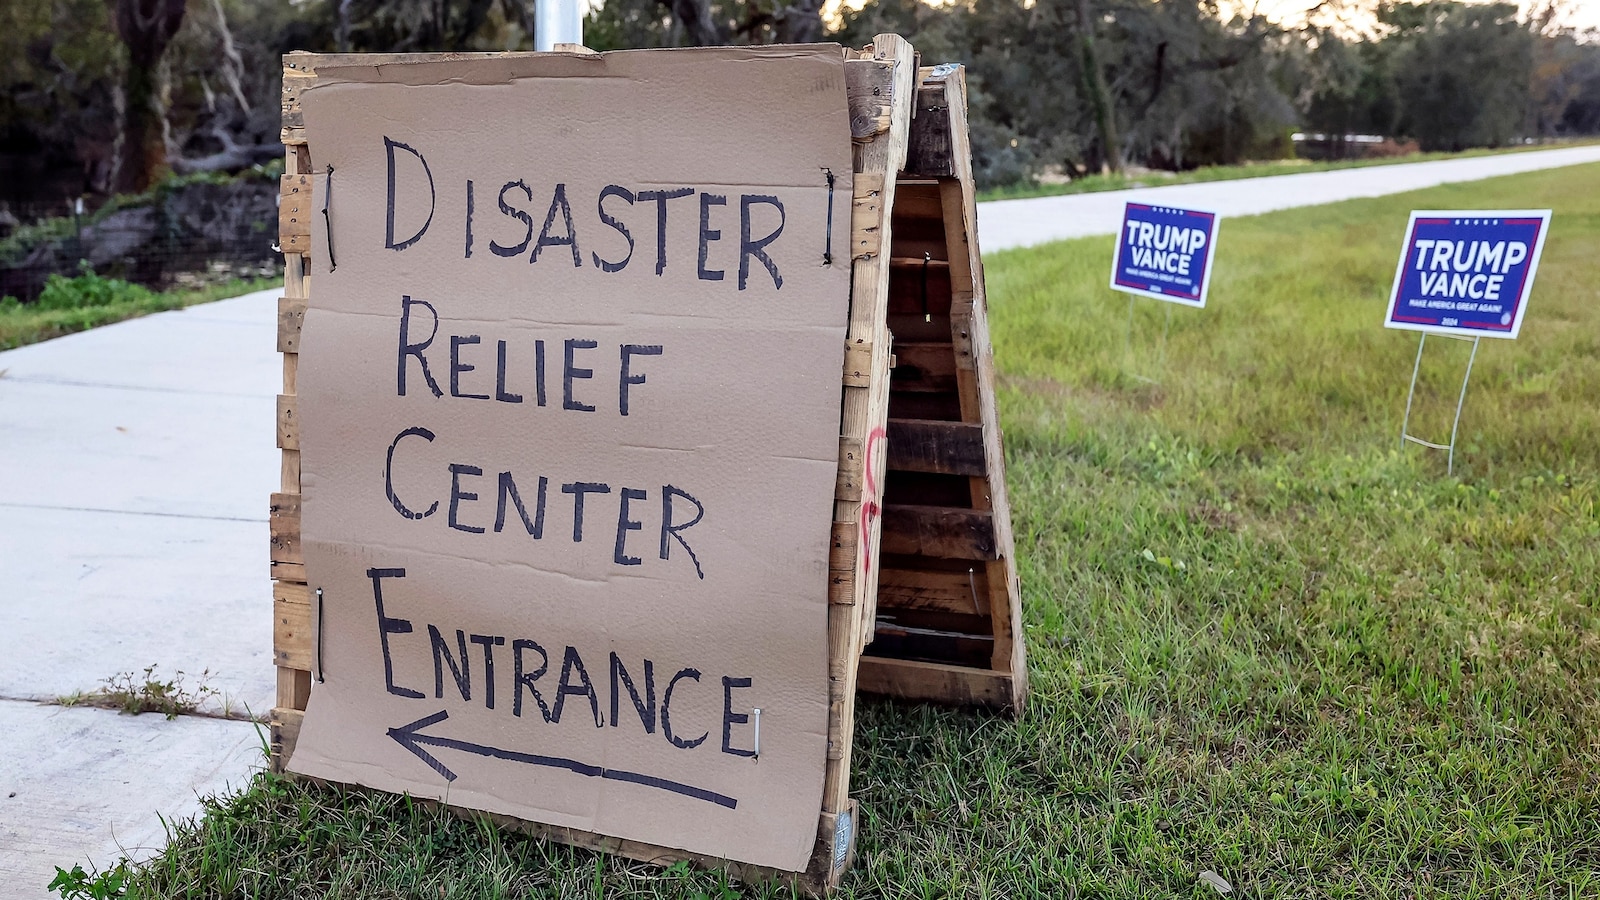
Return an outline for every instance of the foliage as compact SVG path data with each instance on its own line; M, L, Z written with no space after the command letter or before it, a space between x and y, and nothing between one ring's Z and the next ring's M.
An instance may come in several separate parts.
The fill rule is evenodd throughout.
M156 292L118 280L88 274L70 279L52 275L55 293L51 302L60 305L47 307L34 303L22 303L13 297L0 297L0 350L5 350L128 319L282 285L280 279L228 280L196 289Z
M840 897L1214 897L1217 878L1245 897L1547 898L1596 896L1600 835L1600 614L1592 574L1600 564L1600 313L1594 285L1600 278L1600 164L1224 222L1229 264L1218 269L1208 310L1175 309L1161 385L1135 380L1126 357L1127 299L1106 289L1109 236L996 254L985 260L1033 690L1021 719L869 699L858 706L852 784L863 815L857 861ZM729 885L724 874L657 868L542 842L401 797L260 777L241 795L207 800L203 817L177 826L167 849L135 874L133 892L150 897L720 897L725 884L753 897L790 896L783 887ZM1437 455L1394 449L1416 336L1382 329L1383 301L1410 208L1554 207L1555 217L1522 337L1482 347L1467 404L1456 478ZM1447 426L1466 348L1439 341L1458 353L1427 360L1418 427ZM1135 351L1159 341L1161 308L1140 299Z
M127 866L125 861L111 868L90 874L77 864L69 871L56 866L56 875L48 886L48 890L55 891L65 900L106 900L124 896L129 873Z
M981 184L995 186L1028 182L1045 173L1081 177L1126 164L1176 170L1293 155L1288 135L1296 127L1336 138L1352 133L1388 135L1436 149L1507 145L1520 139L1600 133L1600 44L1554 23L1548 12L1519 20L1510 2L1327 0L1316 7L1377 10L1367 24L1284 26L1257 14L1266 4L1222 4L1214 0L876 0L844 5L826 33L817 0L605 0L590 7L585 41L597 49L835 39L859 47L886 30L909 37L927 60L968 64L975 163ZM291 3L193 0L154 71L169 159L177 172L236 170L271 157L277 150L281 53L291 51L480 51L530 49L533 36L533 0L308 0ZM0 8L0 164L24 176L0 187L0 201L31 204L84 194L106 196L115 170L120 121L126 125L128 48L116 37L107 0L49 0ZM1090 37L1104 79L1094 79L1082 51ZM1107 133L1118 136L1114 155L1104 146ZM1097 97L1106 101L1106 121L1096 115Z

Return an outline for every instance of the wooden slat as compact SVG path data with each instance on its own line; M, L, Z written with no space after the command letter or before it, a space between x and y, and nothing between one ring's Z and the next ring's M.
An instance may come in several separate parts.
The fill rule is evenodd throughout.
M868 259L879 256L883 241L883 233L888 227L888 217L884 214L890 202L884 195L885 180L881 173L855 173L852 184L851 253L854 260Z
M307 302L305 298L295 297L280 297L278 301L278 334L277 349L279 353L294 354L299 353L299 343Z
M912 220L923 219L942 221L943 209L936 182L916 181L908 181L903 175L897 182L896 204L892 214L897 226L910 225Z
M284 667L277 667L277 706L299 710L303 710L308 703L311 686L311 672Z
M300 537L300 494L274 493L269 508L270 559L274 564L281 563L304 564L301 548Z
M309 668L309 607L300 541L300 473L298 449L281 449L280 491L269 499L270 564L274 585L274 634L276 673L276 707L273 718L272 765L279 772L292 754L300 723L299 712L307 706L312 683ZM283 354L283 397L292 399L296 393L299 335L310 284L305 272L307 257L292 250L285 253L284 295L279 301L278 351ZM300 177L311 171L309 148L303 144L286 146L285 177ZM304 83L285 78L285 97ZM277 648L280 639L288 651L280 658Z
M845 357L843 375L843 384L853 387L870 387L874 364L878 357L877 348L870 342L862 342L854 344L848 344L845 348Z
M877 625L875 640L869 653L875 657L907 659L955 664L983 670L988 669L993 650L993 636L941 630L905 627L889 622L880 621Z
M943 112L948 101L943 83L922 83L917 93L917 114L913 120L909 140L906 170L908 174L951 177L955 175L951 117Z
M271 766L273 771L282 774L285 770L285 764L292 754L302 725L304 714L303 710L286 707L277 707L271 711L269 728L272 754Z
M308 174L286 174L281 177L279 217L279 230L280 246L285 254L308 254L310 250L311 220L313 204L312 175Z
M859 545L859 532L855 522L834 522L831 533L829 563L830 570L850 570L854 567ZM852 596L847 599L841 598L838 603L848 605L856 603L856 598Z
M277 581L274 585L274 663L281 667L309 671L313 664L312 635L312 606L309 601L309 592L305 585Z
M887 308L889 268L880 255L891 239L895 175L903 168L916 73L916 56L910 45L897 35L879 35L871 47L870 58L891 67L889 129L855 145L851 237L852 280L847 345L872 347L872 377L868 387L844 386L840 437L861 442L862 490L857 498L835 498L834 522L855 524L860 540L850 575L852 604L830 603L828 624L829 666L829 745L822 804L823 811L837 813L849 808L849 777L854 728L855 671L861 649L873 634L871 624L877 595L874 557L880 531L876 493L883 485L885 455L881 447L886 422L889 390ZM842 594L843 586L830 583L830 595Z
M299 450L299 434L297 408L297 397L290 395L279 395L277 403L277 439L279 448Z
M969 510L911 505L885 505L882 514L882 552L970 560L990 560L995 556L995 536L992 512L984 510Z
M956 613L968 613L986 616L990 615L987 597L987 573L983 567L973 564L964 571L952 572L923 569L898 569L886 567L879 572L879 609L895 608L935 610Z
M890 419L888 423L888 467L893 470L972 476L987 476L987 470L982 425L975 423L951 422L912 419Z
M927 701L957 705L1009 709L1015 705L1016 680L1008 673L947 664L867 656L860 661L857 686L861 691L910 701Z
M874 59L852 59L846 61L845 68L852 139L859 142L869 141L890 129L892 113L891 101L895 68L893 62Z
M863 488L862 481L863 475L861 457L863 450L862 441L854 438L840 437L839 466L836 478L836 500L860 500Z
M913 342L897 342L895 348L897 364L892 374L892 388L896 391L941 392L952 392L956 390L956 364L952 345L947 343ZM891 406L891 414L896 411Z
M977 211L967 120L967 99L964 68L940 67L923 73L923 85L943 84L952 145L952 178L939 182L944 205L953 291L951 334L957 353L957 378L960 385L964 420L980 422L984 430L985 452L989 469L986 477L972 479L973 506L993 510L996 555L987 565L995 641L991 669L1014 674L1013 706L1019 713L1027 694L1027 667L1021 615L1021 601L1005 473L1005 458L994 394L996 382L988 325L982 260L977 233Z

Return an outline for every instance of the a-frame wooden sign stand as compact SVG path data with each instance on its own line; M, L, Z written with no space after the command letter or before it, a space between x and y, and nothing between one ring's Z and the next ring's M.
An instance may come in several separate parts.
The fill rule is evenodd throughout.
M917 53L898 35L881 35L865 51L847 53L846 69L854 151L851 227L852 296L843 370L839 460L830 561L828 755L815 852L806 872L780 872L600 834L489 815L499 823L571 844L662 864L682 859L730 868L743 878L788 878L817 893L836 887L852 860L859 817L848 788L857 690L903 698L1021 710L1027 686L1020 607L978 243L963 71L958 65L919 69ZM270 719L273 767L280 772L293 752L312 687L314 604L300 543L300 462L296 386L300 334L311 289L308 267L317 160L306 140L298 97L316 78L317 66L440 59L438 53L362 56L292 53L284 58L283 141L288 146L279 229L286 261L284 298L280 301L278 348L283 355L284 389L278 403L277 445L282 449L282 484L270 507L277 700ZM504 54L460 54L451 59Z

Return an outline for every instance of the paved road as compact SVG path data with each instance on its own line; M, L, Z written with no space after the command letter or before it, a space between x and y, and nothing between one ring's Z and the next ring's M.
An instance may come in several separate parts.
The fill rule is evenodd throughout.
M985 252L1035 245L1049 241L1114 233L1119 226L1124 204L1130 200L1211 211L1226 216L1252 215L1276 210L1399 193L1443 184L1600 161L1600 145L1459 159L1391 165L1087 194L989 202L979 205L980 243Z
M198 810L196 796L241 783L261 760L251 724L214 718L125 717L109 711L48 705L55 697L96 687L104 678L158 664L160 673L211 671L210 686L224 692L208 708L266 710L273 699L266 504L280 471L274 440L275 399L282 378L275 348L275 290L157 315L0 354L0 898L41 898L55 865L109 864L124 852L159 848L164 831L155 814L184 817ZM988 251L1116 230L1123 201L1136 197L1239 215L1600 159L1598 147L979 205L983 245Z

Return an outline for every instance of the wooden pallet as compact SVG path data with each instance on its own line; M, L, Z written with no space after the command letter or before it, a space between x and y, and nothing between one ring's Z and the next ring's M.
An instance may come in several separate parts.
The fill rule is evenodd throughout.
M892 213L888 326L896 340L887 425L887 475L882 514L882 560L875 611L875 638L859 665L858 689L896 697L1021 710L1027 692L1027 674L1002 443L994 399L995 379L977 234L963 67L948 65L921 69L907 163L898 180Z
M878 567L875 557L880 534L890 387L889 299L892 267L882 247L891 245L898 178L907 160L917 73L915 52L901 37L884 34L863 52L848 54L846 70L854 147L851 224L852 298L841 383L843 398L829 585L829 744L817 845L810 865L804 873L777 872L632 841L475 812L502 824L562 842L661 864L687 859L704 865L728 867L742 879L788 879L816 893L834 888L852 861L858 815L848 791L858 664L863 646L872 638ZM286 258L284 297L280 301L278 348L283 355L284 387L278 403L277 443L282 452L281 490L271 497L271 570L274 581L274 658L278 673L276 705L271 714L272 767L281 773L293 751L312 688L311 601L300 543L300 463L296 381L300 332L311 288L308 272L313 194L319 189L312 147L307 144L299 102L300 91L315 82L318 65L496 57L508 54L427 54L329 55L293 53L284 56L283 139L287 149L280 210L280 243Z

